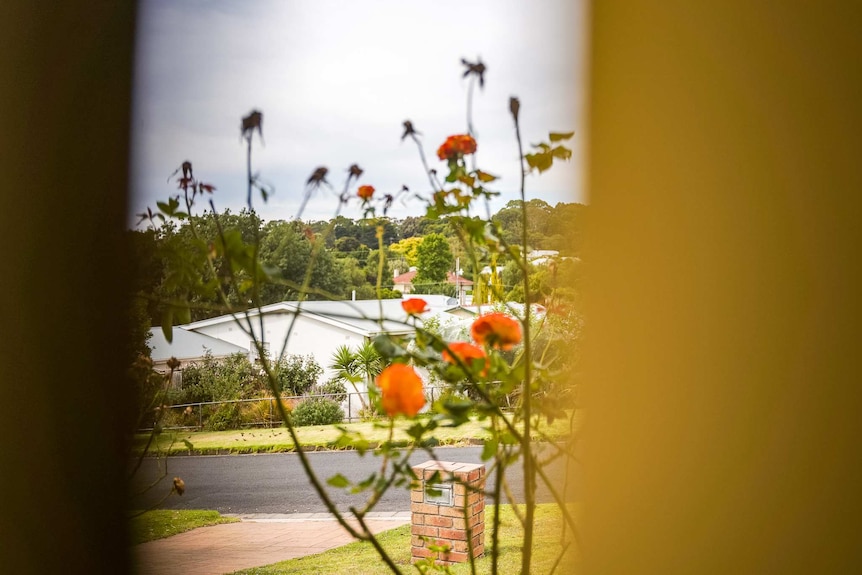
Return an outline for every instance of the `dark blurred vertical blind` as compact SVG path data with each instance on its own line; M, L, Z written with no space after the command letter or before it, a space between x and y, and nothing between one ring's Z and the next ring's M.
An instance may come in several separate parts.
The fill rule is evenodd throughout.
M4 0L0 4L0 316L3 322L0 338L0 488L0 571L13 573L123 573L129 570L125 516L124 441L127 388L123 379L125 328L125 260L122 242L126 205L130 103L135 7L131 0L43 2Z

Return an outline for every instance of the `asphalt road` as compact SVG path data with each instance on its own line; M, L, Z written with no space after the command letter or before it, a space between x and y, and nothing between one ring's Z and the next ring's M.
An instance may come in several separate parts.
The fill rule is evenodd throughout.
M224 513L282 513L321 512L325 509L304 473L297 454L292 453L273 454L210 456L176 456L161 460L146 459L133 482L133 491L137 493L164 473L163 467L167 462L167 477L160 484L132 500L135 508L153 505L169 491L173 476L182 477L186 490L183 496L171 495L160 507L171 509L214 509ZM340 473L353 481L362 480L380 468L380 459L369 453L363 457L353 450L352 451L312 452L308 456L317 474L323 480ZM375 507L376 511L409 511L409 492L404 488L391 488ZM437 448L439 460L480 464L481 447L456 448ZM338 509L346 511L351 505L362 506L368 494L351 495L344 490L327 487ZM579 501L581 494L581 469L577 463L570 461L566 495L568 501ZM522 475L517 464L506 472L516 501L523 501ZM548 473L560 490L564 482L563 461L561 457L549 466ZM421 452L411 455L411 466L429 460L427 453ZM536 498L541 502L551 502L549 492L540 485Z

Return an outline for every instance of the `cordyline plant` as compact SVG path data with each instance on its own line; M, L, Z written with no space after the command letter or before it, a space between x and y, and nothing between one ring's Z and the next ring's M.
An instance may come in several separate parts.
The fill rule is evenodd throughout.
M411 337L380 335L372 342L386 364L368 391L375 410L385 415L388 440L371 450L361 434L344 430L338 444L380 457L379 471L356 484L340 474L323 481L315 472L301 446L289 409L280 399L276 406L294 443L302 466L323 504L354 538L370 542L393 573L401 572L364 521L388 489L414 486L417 480L408 461L417 449L438 461L430 439L437 426L460 426L474 416L485 422L490 435L481 454L490 467L490 486L465 486L490 498L495 511L490 531L491 573L498 573L500 503L524 503L513 508L524 530L521 573L531 572L537 484L543 483L560 509L564 525L555 570L573 541L579 547L577 528L566 502L534 447L535 440L543 440L552 452L551 458L572 457L573 436L565 445L541 435L537 428L540 419L573 418L575 407L570 387L560 383L554 366L559 358L559 336L544 316L537 318L531 306L524 181L529 171L544 172L558 159L567 160L572 154L562 143L574 133L550 133L548 142L535 145L533 153L523 153L518 98L511 98L509 105L520 161L521 231L520 245L506 243L498 223L473 215L478 206L499 193L487 188L498 178L476 167L478 145L471 119L473 88L484 84L485 64L463 61L470 84L467 105L468 133L449 136L435 152L446 167L443 177L430 167L418 132L410 120L403 122L403 140L409 137L415 143L430 186L430 194L410 194L405 185L398 193L378 195L372 185L358 183L363 171L358 165L349 166L342 190L336 192L327 179L329 169L318 166L308 178L297 221L311 196L321 190L333 191L337 199L336 216L355 200L365 218L381 220L396 199L424 201L427 218L447 217L475 271L481 261L509 258L522 269L525 303L522 311L504 309L479 315L470 328L471 341L449 341L436 330L423 328L418 316L427 310L426 301L415 297L401 302L414 333ZM277 379L263 340L263 314L253 314L260 305L260 287L268 282L287 283L273 278L259 261L257 242L245 243L237 230L222 229L213 200L208 201L219 233L215 242L208 242L196 230L195 202L216 190L213 185L196 180L188 161L176 173L180 193L140 216L154 225L167 219L186 220L198 244L185 261L168 262L179 298L166 304L162 328L169 339L173 319L188 320L190 298L198 293L217 294L225 312L236 314L239 326L254 343L274 396L279 397ZM265 202L271 191L252 170L252 140L255 129L261 134L262 112L254 111L242 121L242 136L247 144L248 206L252 210L252 190L258 188ZM290 285L299 295L299 308L307 294L325 295L311 287L312 269L332 229L332 224L320 234L306 233L313 245L311 259L301 285ZM336 508L325 485L368 494L362 506L352 506L347 513ZM507 482L507 469L516 464L523 468L524 501L513 501ZM445 382L446 390L432 406L426 406L422 375ZM397 418L411 420L407 432L414 441L407 447L392 441ZM414 564L420 572L450 570L430 557ZM378 225L379 261L377 286L379 296L384 262L383 227ZM466 543L472 573L476 572L469 526ZM429 548L439 550L444 560L448 549L431 540ZM190 272L205 264L208 274ZM439 472L426 485L442 482ZM431 417L416 417L427 407ZM275 359L286 352L286 340ZM228 290L218 278L227 278Z

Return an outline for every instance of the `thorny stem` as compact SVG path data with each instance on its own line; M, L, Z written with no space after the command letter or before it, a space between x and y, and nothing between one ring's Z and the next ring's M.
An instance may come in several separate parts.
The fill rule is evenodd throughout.
M277 381L271 366L264 356L262 366L267 376L267 380L273 395L277 398L276 405L279 415L284 423L295 446L297 454L304 471L318 496L326 508L353 538L360 540L370 540L385 561L398 573L391 560L376 540L375 536L370 532L362 519L358 517L364 532L359 532L345 520L344 516L339 512L312 468L306 453L302 448L301 443L291 418L285 407L277 387ZM315 247L300 293L300 297L306 292L309 283L315 259L323 242L321 241ZM254 345L262 352L262 344L252 329L247 329L241 322L237 322L242 330L254 341ZM236 279L232 267L228 262L228 269L232 283L236 286ZM219 294L226 307L230 307L225 294L220 287ZM224 232L216 216L217 231L220 237L224 239ZM207 258L211 272L217 277L211 259ZM186 202L191 214L191 203L186 192ZM250 328L250 314L246 309L245 316ZM216 213L215 208L211 201L214 217ZM192 226L192 233L197 237L196 231ZM291 333L292 323L287 333ZM295 313L293 321L298 317ZM331 223L328 230L333 228Z
M317 258L334 226L341 209L342 203L339 201L334 217L327 226L322 235L313 246L309 261L303 281L298 291L296 309L292 316L287 332L288 336L285 339L280 355L284 355L286 351L289 336L292 332L301 310L301 305L308 293L314 267Z
M475 86L477 77L475 75L471 75L468 86L467 105L466 115L467 119L468 134L474 138L477 137L472 123L472 106L474 87Z
M550 492L555 502L561 511L565 522L573 532L573 535L579 547L582 548L581 541L574 519L569 512L564 500L559 493L554 487L553 482L547 475L541 467L535 467L536 471Z
M263 361L262 364L272 392L277 398L276 404L278 412L288 431L295 446L298 457L305 473L321 501L327 509L354 539L370 541L386 564L395 573L401 573L374 535L368 528L362 516L355 508L351 507L351 511L362 527L363 532L359 532L350 525L338 510L312 467L305 451L302 447L293 422L285 407L277 388L275 376L268 361ZM289 336L298 317L300 311L299 307L304 298L310 284L312 273L316 259L329 234L334 227L334 223L343 203L339 201L335 217L326 229L323 235L313 247L312 252L303 282L298 295L297 309L290 321L281 354L285 352ZM349 176L344 191L341 197L345 197L350 181ZM252 333L252 337L256 340L256 336Z
M424 169L429 178L429 181L431 185L432 191L438 191L439 185L435 181L428 164L425 156L423 147L421 143L415 133L411 133L410 135L414 142L416 143L420 156Z
M501 492L504 475L505 467L502 460L502 455L498 449L495 453L496 470L493 497L493 503L494 515L491 534L492 534L492 569L491 571L492 575L497 575L498 571L499 541L500 511ZM494 429L497 429L496 415L492 415L491 418Z
M158 426L164 416L164 410L160 409L159 414L149 435L145 446L141 452L134 466L129 475L130 478L136 474L142 464L144 458L149 451L156 434ZM169 373L163 376L163 387L146 410L141 412L138 419L137 428L140 428L145 413L149 413L149 410L155 408L156 398L163 398L172 379L175 369L171 367Z
M251 167L252 145L252 140L251 131L246 139L247 143L247 204L250 210L252 209L252 193L253 181Z
M525 515L526 525L522 558L522 573L529 573L531 560L533 540L533 528L536 502L535 498L536 468L532 453L531 438L531 399L532 391L530 318L531 304L529 277L526 272L528 268L527 253L527 213L525 195L525 178L526 174L523 157L523 150L518 115L513 109L513 116L518 147L520 172L521 226L522 259L524 272L523 284L524 290L524 345L525 365L522 402L524 422L524 433L522 437L522 447L526 511Z
M357 512L355 508L351 507L350 509L355 515L357 520L362 527L364 531L371 535L368 539L375 548L380 556L392 572L397 575L401 575L401 572L395 564L389 555L381 545L375 536L371 532L367 526L363 517L359 514Z
M472 123L472 115L474 87L477 81L477 75L471 75L469 84L468 84L467 107L467 122L468 134L475 139L477 135ZM487 220L491 220L490 205L489 199L485 196L484 201L486 212ZM471 157L471 167L474 173L477 169L476 152Z
M263 315L260 311L260 287L258 263L259 261L260 239L260 226L258 222L254 227L254 235L252 268L254 276L252 284L252 300L258 309L258 325L261 336L260 349L258 349L258 356L262 362L266 361L264 350L264 332ZM247 205L253 219L255 218L252 203L252 191L254 179L252 173L252 129L247 138ZM247 313L246 317L251 329L251 323ZM213 204L213 212L215 217L215 210Z

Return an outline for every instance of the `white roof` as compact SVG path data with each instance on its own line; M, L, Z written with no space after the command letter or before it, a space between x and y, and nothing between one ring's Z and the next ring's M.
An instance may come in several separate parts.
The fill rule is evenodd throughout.
M244 312L206 319L181 326L187 330L192 330L228 322L244 322L247 317L252 318L261 313L265 315L276 314L300 314L305 318L314 320L350 331L366 337L372 337L382 333L399 334L410 334L414 329L413 324L408 318L401 305L402 299L394 299L378 300L370 300L306 301L302 302L288 301L267 305ZM425 315L457 307L457 300L445 296L431 295L416 296L428 302L429 311Z
M172 329L172 342L168 343L160 326L150 329L151 336L147 343L151 350L151 357L154 362L166 361L172 357L185 361L201 358L209 351L213 357L224 357L237 353L248 353L248 350L228 342L188 330L176 325Z

